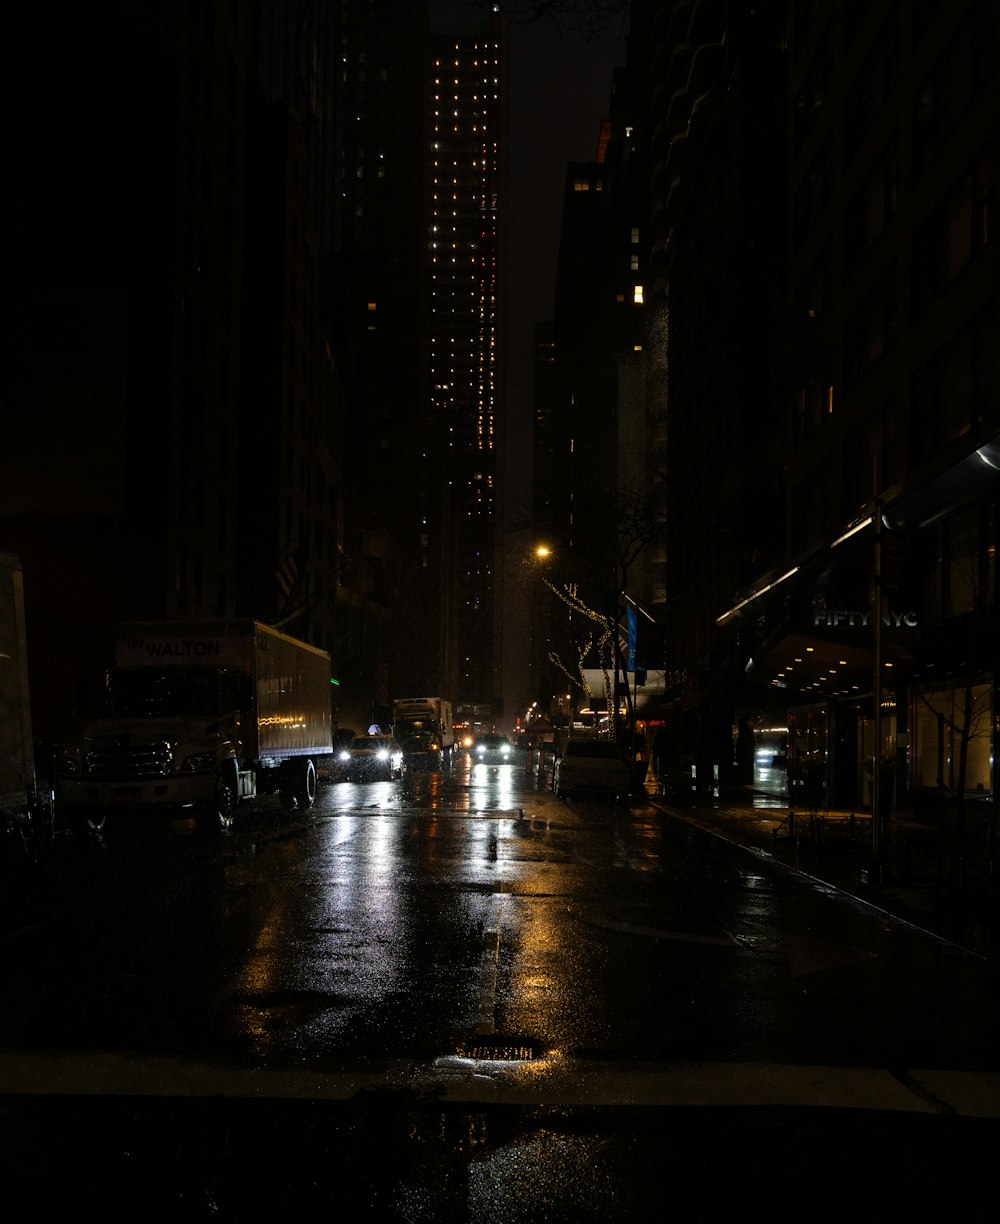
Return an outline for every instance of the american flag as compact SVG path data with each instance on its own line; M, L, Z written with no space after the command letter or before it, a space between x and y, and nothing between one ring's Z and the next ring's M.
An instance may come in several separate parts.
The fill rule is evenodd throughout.
M298 574L298 566L295 556L289 556L276 571L276 581L286 601L295 587Z

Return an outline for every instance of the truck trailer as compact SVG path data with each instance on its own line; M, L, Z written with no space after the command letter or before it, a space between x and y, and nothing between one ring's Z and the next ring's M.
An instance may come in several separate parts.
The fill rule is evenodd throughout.
M56 814L79 831L100 831L110 809L147 811L186 809L220 829L230 828L240 804L265 794L279 794L283 808L309 808L315 800L318 762L333 753L329 654L255 620L201 622L135 622L118 627L111 666L105 677L101 715L72 742L56 746L53 763L53 791Z
M409 763L418 763L422 760L436 762L442 760L449 761L454 750L455 738L451 703L440 696L398 698L392 703L393 733L403 749L404 757Z

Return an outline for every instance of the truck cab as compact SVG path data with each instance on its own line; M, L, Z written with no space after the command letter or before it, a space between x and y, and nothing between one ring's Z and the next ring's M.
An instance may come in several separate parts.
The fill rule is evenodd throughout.
M263 794L279 794L284 808L309 808L315 800L318 762L332 754L332 728L329 697L329 654L256 621L192 623L155 622L124 626L116 642L115 665L106 674L101 714L74 741L59 746L53 761L55 802L65 821L81 831L99 831L110 809L189 809L221 829L229 829L239 804Z
M393 734L401 746L408 763L415 765L435 765L441 762L450 762L454 748L455 738L450 703L438 697L396 699L393 708Z

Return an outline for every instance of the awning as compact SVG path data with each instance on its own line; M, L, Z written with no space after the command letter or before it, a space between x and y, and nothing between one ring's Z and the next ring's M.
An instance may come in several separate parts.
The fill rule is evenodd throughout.
M840 698L870 694L874 691L874 631L869 627L844 627L842 632L807 632L785 625L776 630L764 643L747 665L746 673L754 682L796 691L818 698ZM881 638L881 654L884 686L891 683L891 671L909 666L920 639L916 631L905 627L883 628Z

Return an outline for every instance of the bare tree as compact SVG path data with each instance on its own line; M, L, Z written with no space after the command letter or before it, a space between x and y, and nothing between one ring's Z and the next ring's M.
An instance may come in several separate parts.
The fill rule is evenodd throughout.
M619 696L615 679L628 674L627 633L620 625L627 606L630 571L648 546L664 532L663 516L648 490L627 489L611 502L599 502L591 508L589 523L585 517L578 520L575 541L558 550L569 577L561 582L543 576L545 585L570 615L560 632L569 634L566 652L574 658L570 666L557 651L549 652L549 660L583 695L592 696L584 674L587 662L602 670L609 709L613 714L613 730L617 739L620 735ZM634 695L626 682L621 694L625 698L626 726L635 726Z

